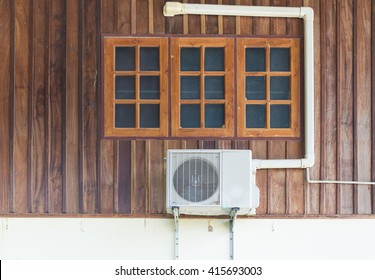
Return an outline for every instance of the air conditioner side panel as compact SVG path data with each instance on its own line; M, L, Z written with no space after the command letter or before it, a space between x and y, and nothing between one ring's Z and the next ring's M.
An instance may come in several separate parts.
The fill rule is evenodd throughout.
M252 186L251 173L252 175L251 162L252 160L251 151L238 151L234 150L232 151L227 151L223 152L222 161L222 204L223 208L239 207L243 210L248 209L252 207Z

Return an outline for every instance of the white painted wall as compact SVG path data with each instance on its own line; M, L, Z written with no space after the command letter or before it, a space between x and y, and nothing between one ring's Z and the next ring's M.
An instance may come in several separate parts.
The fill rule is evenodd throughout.
M0 218L0 259L155 259L173 259L174 255L174 220L167 219L79 218ZM235 226L235 259L256 259L261 260L284 259L288 260L299 259L336 259L340 260L365 259L375 259L375 219L309 219L305 220L285 219L238 219ZM228 221L224 219L213 219L211 223L213 227L213 232L208 232L208 219L181 219L180 226L180 258L185 260L202 259L218 259L225 260L229 258L229 234Z

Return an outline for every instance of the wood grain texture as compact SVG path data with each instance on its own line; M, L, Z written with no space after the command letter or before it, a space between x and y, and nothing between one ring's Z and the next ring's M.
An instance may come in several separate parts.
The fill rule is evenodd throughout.
M15 212L24 213L28 212L30 208L30 194L28 173L30 156L29 152L29 124L28 120L29 116L29 95L31 84L31 42L30 38L31 30L31 2L15 1L15 39L14 46L15 50L14 81L15 86L14 91L14 102L12 110L14 124L13 153L11 156L13 157L13 182L14 198L13 202Z
M337 52L338 56L337 67L338 74L337 75L337 137L337 160L338 180L345 180L352 181L354 177L353 159L354 161L353 138L353 75L353 5L352 1L342 1L338 3L337 11L338 15L337 29ZM354 214L353 195L353 185L338 185L338 192L337 197L338 201L337 210L340 214Z
M304 5L312 7L314 11L314 77L314 121L315 125L314 129L315 159L315 165L310 169L311 178L321 178L321 142L322 108L322 62L323 44L324 40L321 40L321 22L322 20L320 10L320 2L312 0L304 0ZM306 214L320 214L320 184L306 184L305 201L305 208Z
M97 131L98 127L97 122L97 84L98 80L97 71L97 38L97 23L96 19L98 6L96 0L85 0L83 10L83 29L82 62L82 92L83 96L82 121L83 159L82 188L83 194L82 209L84 213L95 213L97 209L98 198L97 197L98 188L97 173Z
M356 147L355 152L355 179L362 181L371 181L371 148L372 144L370 140L371 136L371 63L371 33L371 0L355 1L356 31L356 47L355 51L356 57L355 67L356 71L355 82L355 122L356 128L354 138ZM356 186L356 198L355 205L357 214L363 214L372 213L371 196L371 186L362 185Z
M0 187L0 209L1 213L5 213L9 212L10 170L10 144L11 146L10 131L11 126L10 119L10 113L12 108L10 108L11 102L11 59L12 49L11 40L11 27L13 23L11 21L11 0L6 1L0 1L0 26L3 28L0 28L0 48L2 51L2 61L0 64L0 178L1 182Z
M336 75L337 64L336 33L336 2L333 1L321 2L322 24L322 44L323 48L322 57L323 61L322 70L322 125L322 142L321 146L322 152L322 178L329 180L333 180L336 178L337 168L336 156L337 156L336 136L337 124L336 114L337 90L337 80ZM321 208L322 214L332 214L336 213L336 196L337 186L333 184L326 184L321 186Z

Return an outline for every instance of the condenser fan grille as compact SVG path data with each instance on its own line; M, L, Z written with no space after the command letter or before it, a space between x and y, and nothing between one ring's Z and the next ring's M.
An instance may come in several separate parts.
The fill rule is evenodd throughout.
M187 201L192 202L197 202L197 203L205 201L211 198L218 191L219 187L219 176L217 166L213 165L211 161L201 157L194 157L186 160L179 164L173 175L173 184L174 188L178 195ZM213 202L217 204L217 201Z

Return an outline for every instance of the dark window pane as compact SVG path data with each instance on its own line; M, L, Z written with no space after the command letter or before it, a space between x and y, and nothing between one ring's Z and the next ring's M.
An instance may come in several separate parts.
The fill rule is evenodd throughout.
M246 71L248 72L265 71L266 64L265 61L265 49L263 48L246 48Z
M266 98L265 92L266 84L266 77L264 76L247 76L246 79L246 99L249 100L265 100Z
M200 71L200 48L181 48L180 66L180 70L183 71Z
M204 85L205 91L205 99L224 99L224 77L222 76L206 76L205 79L205 87Z
M141 47L140 50L140 70L143 71L158 71L159 69L159 48L157 47Z
M199 128L200 126L200 105L198 104L182 104L181 106L181 110L180 114L181 124L180 123L181 128Z
M135 77L133 76L116 76L115 81L115 98L118 99L134 99L135 97Z
M133 104L116 104L115 107L115 127L122 128L134 128L135 126L135 105Z
M158 128L159 126L160 114L159 109L159 105L157 104L141 104L140 107L140 127L143 128Z
M116 47L115 52L115 70L120 71L134 71L135 69L135 48L133 47Z
M208 128L220 128L224 127L225 121L225 108L224 104L206 104L205 107L205 127Z
M140 98L143 99L159 99L160 95L159 76L141 76L140 79Z
M272 71L290 71L290 49L288 48L271 48L270 52L271 58L270 64L271 70Z
M265 105L246 105L246 127L249 128L265 128Z
M271 128L290 128L290 105L271 105L271 117L270 122Z
M181 76L180 81L180 98L183 99L200 99L200 77L198 76Z
M290 100L290 77L280 76L274 76L270 78L270 82L271 100Z
M205 68L204 66L205 71L224 71L224 48L220 47L222 48L205 48Z

